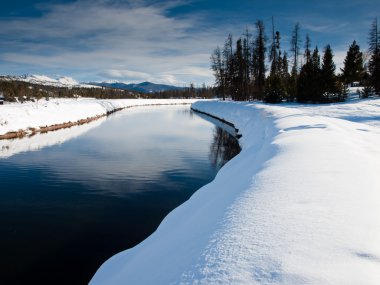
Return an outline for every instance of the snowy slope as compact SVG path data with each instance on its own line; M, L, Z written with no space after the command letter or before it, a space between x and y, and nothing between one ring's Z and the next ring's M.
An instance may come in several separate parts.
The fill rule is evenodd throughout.
M281 105L277 106L252 103L214 102L196 102L193 107L220 117L235 124L242 134L241 142L243 149L241 153L221 169L214 181L200 189L185 203L168 215L154 234L132 249L119 253L106 261L91 280L90 284L287 284L380 284L380 100L369 100L353 103L320 106Z
M27 130L30 128L37 128L70 122L76 122L80 120L104 115L117 109L143 105L176 104L189 104L195 101L191 99L134 99L100 100L84 98L78 99L51 99L47 101L43 99L35 102L19 103L0 105L0 135L21 130Z
M74 87L91 88L99 88L99 86L84 84L78 82L74 79L71 77L63 76L56 79L43 75L26 75L24 76L9 76L5 77L5 80L15 80L27 82L35 84L58 87L66 87L70 88Z

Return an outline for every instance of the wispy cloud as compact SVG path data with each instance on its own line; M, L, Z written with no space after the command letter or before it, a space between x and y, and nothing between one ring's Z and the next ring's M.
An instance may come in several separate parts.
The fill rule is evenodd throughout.
M47 0L37 0L46 3L37 5L39 13L33 16L0 18L0 73L44 73L50 76L58 75L69 75L80 81L87 80L110 80L115 79L125 82L134 82L143 80L182 85L192 82L213 84L214 79L209 68L209 59L211 51L218 45L222 45L227 35L232 32L235 41L243 32L247 26L254 35L253 23L258 19L263 19L269 34L271 26L271 15L274 15L276 28L280 30L282 38L281 47L289 51L289 37L296 21L301 23L301 37L303 41L306 33L310 34L312 45L317 45L321 48L330 43L336 55L345 53L353 40L357 40L364 51L366 47L367 35L373 15L379 14L378 0L347 0L345 6L330 0L278 2L242 0L237 4L232 1L227 1L201 0L92 0L60 1L61 4L52 4ZM335 62L339 65L341 56L337 56Z
M40 66L56 70L61 69L96 70L95 74L122 79L126 81L150 78L160 80L167 78L172 83L183 83L202 78L204 82L212 82L212 76L204 72L209 63L208 54L220 40L219 34L210 34L210 31L198 31L196 35L191 31L201 19L194 15L190 18L168 16L168 9L189 3L182 1L169 1L159 4L150 4L146 1L121 1L99 0L91 1L81 0L69 4L53 5L45 5L40 7L43 11L43 16L38 18L18 18L1 23L0 37L7 39L2 43L6 51L0 56L3 60L21 65ZM188 72L176 73L179 65Z
M141 79L146 79L152 76L147 73L129 70L118 70L112 69L110 70L106 70L99 73L102 77L109 78L113 78L122 79L126 78Z
M304 24L303 27L307 30L314 32L323 33L335 34L339 33L344 32L346 31L349 24L347 23L346 22L337 24L330 21L330 23L326 23L326 21L325 20L323 24Z

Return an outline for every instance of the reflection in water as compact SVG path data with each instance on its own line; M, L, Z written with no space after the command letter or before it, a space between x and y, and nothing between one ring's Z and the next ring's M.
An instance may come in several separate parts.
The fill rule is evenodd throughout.
M42 284L67 285L86 284L104 261L121 250L132 247L150 235L170 211L185 201L198 189L212 180L215 176L218 168L235 153L230 146L237 146L237 141L220 130L213 133L215 125L190 111L188 106L167 106L133 108L113 114L106 119L89 124L20 140L0 142L0 284Z
M238 140L220 127L216 126L215 125L213 140L212 144L210 146L210 153L209 155L212 165L219 169L230 160L238 154L240 153L241 149Z

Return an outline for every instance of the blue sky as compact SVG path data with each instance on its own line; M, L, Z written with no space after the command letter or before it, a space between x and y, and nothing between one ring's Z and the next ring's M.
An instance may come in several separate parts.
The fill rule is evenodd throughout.
M232 33L237 39L247 27L254 34L254 24L257 19L262 19L266 26L267 35L271 32L271 16L275 18L275 25L282 35L282 48L287 50L289 46L290 36L295 23L300 22L302 39L309 33L313 46L317 44L321 51L326 44L331 44L335 55L336 65L340 67L350 44L356 39L362 50L367 50L367 36L371 23L375 17L380 15L380 4L378 0L314 1L288 0L247 1L185 0L162 1L144 0L125 1L117 0L65 0L41 1L12 0L2 4L0 11L0 74L43 74L51 77L70 76L79 81L105 81L114 80L126 82L135 82L148 81L180 85L214 83L209 61L210 54L217 45L222 45L228 34Z

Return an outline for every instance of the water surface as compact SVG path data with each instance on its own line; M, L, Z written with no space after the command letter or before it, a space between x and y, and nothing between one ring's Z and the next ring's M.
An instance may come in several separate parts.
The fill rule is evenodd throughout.
M129 109L116 113L104 120L66 130L59 131L33 138L6 142L0 150L0 273L0 284L86 284L104 261L116 253L134 246L151 234L170 211L185 201L198 189L212 180L221 166L239 151L239 146L234 138L220 128L192 113L187 106L166 106L162 107L142 107Z

